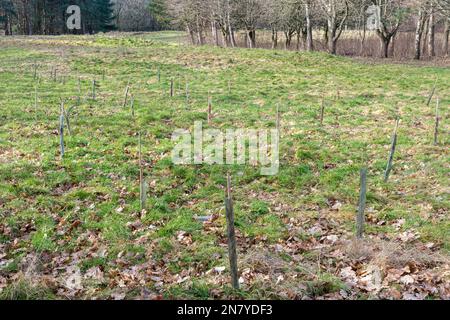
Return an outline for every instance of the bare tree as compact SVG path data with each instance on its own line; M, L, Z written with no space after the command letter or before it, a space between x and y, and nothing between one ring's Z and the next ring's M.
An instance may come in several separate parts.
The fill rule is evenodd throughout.
M387 58L389 54L389 47L394 36L395 37L401 25L405 21L407 14L407 10L404 4L404 0L372 0L372 3L380 8L380 15L379 28L375 31L380 39L382 48L382 53L381 57Z
M349 4L348 0L318 0L321 8L327 20L327 31L328 49L331 54L336 54L337 50L337 43L342 33L345 24L349 16Z
M307 43L307 51L313 51L314 49L313 39L312 26L310 10L311 8L311 0L304 0L305 13L306 23Z
M240 25L246 32L246 37L247 47L252 48L256 48L256 31L258 23L262 20L263 15L264 11L264 5L263 0L239 0L239 10L235 12Z

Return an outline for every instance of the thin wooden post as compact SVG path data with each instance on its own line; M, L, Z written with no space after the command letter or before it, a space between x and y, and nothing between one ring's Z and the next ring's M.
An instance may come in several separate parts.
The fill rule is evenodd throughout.
M360 190L359 201L357 219L357 230L356 234L357 238L361 239L363 237L364 229L365 218L364 214L366 202L367 179L367 170L368 169L364 168L360 170Z
M393 161L397 143L398 135L397 135L399 124L399 119L397 119L396 124L393 135L392 140L390 153L386 169L384 179L385 182L387 182L389 178L390 173L392 169Z
M35 119L37 122L38 115L38 111L37 113L38 107L38 85L36 82L35 89L35 96L34 103L35 115Z
M173 97L174 95L174 82L173 77L170 82L170 97Z
M212 99L210 95L208 98L208 109L207 114L208 124L211 124L212 120Z
M141 135L140 131L138 134L139 150L139 175L140 195L140 208L141 212L145 207L146 197L146 185L144 179L143 173L142 158L141 136Z
M124 109L127 103L129 90L129 82L126 87L124 98L123 107Z
M134 97L132 94L130 98L131 108L131 114L134 119L135 116L134 101Z
M159 65L158 68L157 75L158 83L162 82L161 81L161 71Z
M60 152L61 158L63 158L65 153L64 142L64 114L65 113L61 112L60 117L59 129L60 139Z
M427 106L429 106L431 102L436 90L437 80L438 79L436 79L432 89L429 95L427 102Z
M279 112L280 107L279 102L276 107L276 127L278 134L278 136L280 136L281 126L281 121L280 110Z
M94 101L96 98L96 81L95 78L92 82L92 97Z
M189 106L189 84L190 83L186 82L186 87L185 91L186 97L186 106Z
M33 80L36 80L37 76L37 65L35 61L34 66L34 73Z
M227 185L225 195L225 203L226 213L227 227L228 245L229 259L232 285L234 289L238 290L239 288L238 267L237 263L236 242L234 222L234 214L232 197L231 190L231 180L230 175L231 174L227 173Z
M53 79L55 83L57 80L57 68L54 69L54 74Z
M64 101L62 98L61 101L60 111L64 116L65 121L69 135L71 135L71 130L69 117L65 109Z
M439 97L437 97L436 106L435 124L434 135L434 144L436 147L439 143L438 142L439 124L440 120L439 113L439 107L440 101Z
M81 100L81 79L82 78L78 77L78 104L80 104Z
M324 118L325 102L323 98L322 98L320 113L320 124L322 127Z

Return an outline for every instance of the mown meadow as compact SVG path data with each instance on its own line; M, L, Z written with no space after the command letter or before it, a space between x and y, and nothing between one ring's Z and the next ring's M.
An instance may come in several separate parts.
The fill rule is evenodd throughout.
M450 254L448 117L450 70L442 67L370 63L318 53L197 47L180 44L177 33L151 33L84 36L32 37L3 37L0 44L0 299L28 298L69 299L215 299L219 298L322 299L418 298L441 299L450 297ZM173 165L171 157L173 131L178 128L191 130L199 119L205 128L275 128L278 104L280 119L280 170L276 176L261 176L259 167L244 165ZM224 200L227 171L231 172L241 288L235 292L230 285ZM358 203L360 168L368 168L365 239L355 239L355 222ZM400 120L397 148L389 181L383 179L391 145L391 138L398 116ZM61 158L59 128L61 100L70 120L70 135L66 128L64 138L65 155ZM143 175L148 186L145 207L140 209L139 132L141 141ZM437 96L440 100L438 145L433 145ZM212 102L212 118L208 125L208 96ZM433 86L437 87L430 104L426 105ZM173 79L174 96L170 97L170 84ZM325 109L322 124L320 118L322 103ZM124 104L126 86L130 91Z

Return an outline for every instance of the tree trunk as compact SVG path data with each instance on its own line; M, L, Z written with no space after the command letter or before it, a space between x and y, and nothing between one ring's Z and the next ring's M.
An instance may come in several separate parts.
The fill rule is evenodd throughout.
M290 48L291 46L292 40L292 36L293 34L291 30L289 30L284 32L285 34L285 48L286 50Z
M302 28L300 32L301 32L302 44L302 46L303 50L307 50L307 40L308 36L307 34L307 30L306 28Z
M310 15L309 1L306 1L305 4L305 14L306 18L307 38L307 51L313 51L314 49L313 40L312 27Z
M191 28L187 25L186 27L188 35L189 33L191 44L194 45L195 45L195 42L194 33Z
M444 37L444 42L443 47L444 55L447 56L448 56L449 52L449 45L450 27L450 18L447 18L445 22Z
M419 10L419 15L416 27L415 34L415 54L414 59L419 60L420 60L421 56L421 45L422 35L424 20L424 14L422 10Z
M337 50L337 49L336 28L333 22L334 21L328 20L328 47L329 53L335 55Z
M229 34L227 28L222 28L222 41L224 46L227 47L229 46Z
M234 30L230 27L231 39L232 47L236 47L237 46L235 36Z
M381 40L382 47L382 58L388 58L389 56L389 46L391 38L390 37L386 37Z
M296 51L300 51L301 43L301 31L297 31L296 36Z
M199 21L199 17L197 17L196 21L197 37L198 45L203 45L204 43L204 41L201 27Z
M216 21L212 20L211 23L211 29L214 42L215 45L218 46L219 46L219 36L217 28Z
M229 33L230 43L233 48L236 47L236 43L235 39L234 34L231 23L230 12L229 0L227 2L227 21L228 29Z
M397 34L396 34L392 37L391 42L391 43L389 47L389 52L388 54L389 56L394 58L395 56L395 48L396 38Z
M248 33L250 48L256 48L256 31L257 30L253 29L248 32Z
M434 57L435 55L435 26L433 6L431 9L431 13L429 21L428 38L428 52L431 57Z
M272 28L272 49L276 49L278 45L278 31L274 28Z
M8 19L8 15L5 15L4 26L5 34L6 36L10 35L9 32Z
M422 55L425 55L426 51L427 52L428 34L427 30L429 29L429 19L426 20L424 27L422 31L422 37L423 41L422 46Z

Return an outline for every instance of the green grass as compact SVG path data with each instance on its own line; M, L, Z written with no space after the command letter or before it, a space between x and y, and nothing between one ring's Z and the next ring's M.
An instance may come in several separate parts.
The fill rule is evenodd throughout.
M0 236L0 244L17 243L5 251L9 264L0 271L6 278L19 271L16 259L25 253L44 253L56 258L84 250L78 265L83 273L90 268L99 267L107 274L148 263L153 271L169 273L169 278L162 288L153 287L154 281L142 276L147 285L167 297L204 299L237 294L241 297L283 297L283 289L262 289L247 283L241 293L232 293L226 276L207 273L213 266L228 265L223 197L226 171L232 172L240 260L244 259L252 245L262 244L268 251L294 236L310 241L311 235L288 228L290 222L309 230L319 218L333 220L331 233L347 237L354 229L354 215L358 200L360 167L369 168L368 203L373 219L368 222L367 232L371 236L386 234L394 240L398 232L391 225L398 219L406 219L402 231L413 228L421 235L419 241L436 243L444 256L450 253L448 177L448 115L450 71L445 68L381 64L371 65L325 54L183 46L179 42L180 33L166 32L133 36L117 35L5 38L0 45L0 226L12 231ZM176 128L193 129L194 121L203 120L206 128L208 92L213 98L213 128L274 128L277 103L281 111L280 173L271 177L260 176L259 168L247 166L176 166L171 163L172 133ZM305 294L315 298L345 288L333 274L314 270L318 276L302 275L297 280L306 284ZM59 159L58 115L60 98L65 99L67 107L74 106L71 117L72 135L65 138L66 156ZM426 107L425 101L436 79L442 107L440 144L433 147L434 106ZM139 212L139 178L137 135L141 131L145 178L150 186L145 212ZM384 184L383 176L396 115L401 117L398 146L390 181ZM128 106L121 108L127 82L135 101L135 118ZM34 107L33 63L38 63L38 108ZM207 229L194 216L217 215L213 229ZM3 292L3 297L23 298L21 285ZM326 102L324 122L322 127L318 120L322 97ZM99 85L95 102L89 97L93 78ZM177 238L181 230L190 236L192 243L185 244ZM169 82L175 80L175 97L169 98ZM189 279L181 284L173 279L178 273ZM190 98L187 106L184 91L189 81ZM49 76L53 66L58 70L56 82ZM81 81L81 101L78 105L78 76ZM332 209L333 200L342 203L339 211ZM106 246L106 255L100 257L95 253ZM41 292L32 289L30 298L40 296ZM142 223L136 230L129 226L137 221ZM118 283L111 280L109 289L114 290ZM130 293L140 294L131 284ZM161 74L161 83L157 81L158 68ZM59 268L69 262L61 259ZM388 223L376 225L382 219Z

